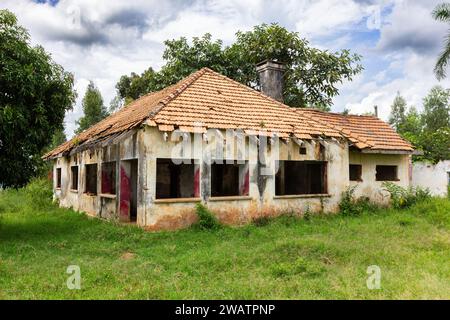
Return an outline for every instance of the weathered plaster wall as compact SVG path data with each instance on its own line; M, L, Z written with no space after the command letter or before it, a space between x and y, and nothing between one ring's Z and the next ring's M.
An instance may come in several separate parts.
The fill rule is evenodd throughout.
M270 201L270 205L278 209L283 212L304 212L307 210L314 212L322 211L329 212L337 212L342 191L346 189L349 185L348 172L348 146L346 142L330 141L322 141L324 153L320 153L320 142L312 143L305 142L304 146L307 148L306 155L300 155L298 149L298 145L291 143L286 145L282 145L280 149L280 160L319 160L327 162L327 194L322 196L301 195L299 196L274 196ZM275 194L275 179L271 177L267 193L268 198Z
M55 191L55 197L59 198L61 205L83 211L94 216L124 221L129 221L127 202L123 201L125 188L122 184L121 175L130 171L130 159L137 159L137 224L153 230L185 228L196 221L195 207L196 203L204 203L225 224L238 224L245 223L256 217L277 215L288 212L301 214L306 211L315 212L321 211L330 212L337 211L342 192L350 185L358 184L356 196L370 196L373 200L381 202L386 199L381 192L381 182L375 181L375 168L376 164L398 165L399 185L408 185L408 155L380 155L349 152L347 142L336 140L296 141L292 139L268 146L264 164L258 161L258 150L265 147L253 137L248 137L232 146L228 136L225 146L217 142L214 138L217 130L208 130L207 140L200 134L187 134L183 137L172 137L172 133L164 133L153 127L146 126L134 134L106 147L81 152L73 156L56 159L54 170L58 167L62 169L62 188ZM327 193L319 195L297 195L275 196L275 176L276 160L318 160L327 162ZM156 163L158 158L194 160L194 178L197 184L194 188L195 197L180 199L156 199ZM239 171L240 188L248 189L248 195L228 197L211 197L210 159L220 150L228 149L235 152L228 158L246 163ZM95 197L85 194L85 164L98 163L98 177L101 177L101 162L116 161L116 195L101 195L101 179L98 179L98 193ZM349 182L349 163L362 164L362 182ZM77 191L70 190L70 165L79 165L79 187ZM300 154L299 143L306 148L306 154ZM179 144L180 139L191 139L185 144ZM248 185L243 183L248 174ZM221 131L222 136L226 138L226 133Z
M430 163L424 162L414 162L412 169L412 185L430 189L431 193L436 196L447 196L450 177L450 159L445 161L441 161L434 165Z
M61 206L66 207L71 207L75 210L86 212L88 215L116 220L119 219L118 212L119 204L117 200L120 193L120 179L119 174L116 174L116 195L106 195L101 193L101 162L107 162L116 161L116 172L120 172L120 168L121 160L134 159L139 156L137 140L137 134L129 136L116 144L85 151L69 156L56 159L54 163L54 196L58 199ZM97 164L97 195L89 195L85 193L86 187L86 164ZM71 166L78 166L78 190L71 190ZM61 167L61 189L55 188L56 184L56 169ZM141 191L138 187L138 196Z
M358 164L362 165L362 181L350 181L350 186L357 186L355 192L355 197L368 197L373 201L382 204L386 204L389 198L387 192L382 189L383 181L376 181L376 165L394 165L398 166L397 172L398 174L398 181L391 181L396 184L405 187L409 187L409 155L393 154L367 154L355 152L349 152L349 164Z
M195 220L195 205L200 202L204 203L223 223L234 224L244 223L255 217L266 215L277 215L288 211L302 214L305 210L316 211L336 211L341 193L348 185L348 150L347 143L343 141L323 141L322 153L319 142L313 143L304 142L304 146L308 149L306 155L300 154L298 144L292 140L288 142L280 142L277 149L274 145L267 147L267 168L258 164L258 147L255 139L247 137L243 154L237 155L242 149L237 149L237 143L234 147L227 146L235 151L233 160L240 159L247 162L248 173L243 173L249 175L248 196L218 197L210 197L210 178L209 165L205 163L200 164L200 159L208 159L217 153L217 149L222 147L226 149L227 145L217 144L211 131L207 133L208 141L203 140L201 133L197 139L190 135L191 142L182 150L176 147L177 141L171 141L171 132L167 135L152 127L147 127L141 131L142 147L145 152L145 166L147 170L145 186L143 186L145 203L145 220L143 224L151 229L166 228L175 228L188 225ZM275 191L275 183L274 174L268 175L261 174L265 169L275 168L276 153L280 155L280 160L318 160L327 161L328 181L328 193L320 196L303 195L274 197ZM194 158L197 162L196 170L200 176L199 191L200 197L192 199L156 199L156 158ZM227 133L221 132L224 137Z

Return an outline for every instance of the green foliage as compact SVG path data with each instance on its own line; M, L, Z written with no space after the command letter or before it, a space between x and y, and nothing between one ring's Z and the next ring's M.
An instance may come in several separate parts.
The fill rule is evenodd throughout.
M339 203L339 207L340 213L346 216L359 215L365 212L371 212L369 213L375 212L379 210L379 208L376 204L372 203L368 197L361 197L356 199L354 195L357 186L349 186L342 194L341 199Z
M224 228L216 232L206 232L198 228L191 228L174 232L149 232L127 224L118 224L92 218L72 210L53 206L41 209L34 209L27 200L25 189L0 190L0 283L0 299L120 299L124 297L131 299L423 299L447 299L450 293L449 245L450 229L450 200L438 198L416 204L405 210L384 209L375 215L362 215L351 218L340 215L316 216L309 221L297 219L288 224L273 222L262 228L252 225ZM69 264L79 265L82 273L81 290L68 290L64 283L68 276L65 272ZM383 273L381 290L367 290L367 265L378 264ZM132 259L123 257L132 252ZM203 290L197 290L200 282Z
M105 118L108 114L107 110L103 103L103 99L100 92L93 82L91 80L82 101L83 112L84 114L80 119L76 121L78 127L76 130L76 134L80 133Z
M402 126L405 122L406 118L406 108L407 104L405 99L401 96L399 92L398 92L391 107L391 113L389 119L389 124L390 124L398 131Z
M339 93L337 86L344 80L352 80L353 76L361 72L360 56L347 50L333 53L313 48L295 32L290 32L277 24L262 24L247 32L236 32L236 42L225 48L221 40L212 41L212 36L208 33L200 38L195 37L190 45L186 38L165 41L165 50L163 56L166 63L158 73L150 67L140 75L133 73L129 76L122 76L116 86L119 96L126 100L135 99L147 93L159 90L180 80L195 71L203 67L209 67L216 71L253 88L259 88L259 80L254 66L263 60L270 59L285 63L287 70L285 74L284 98L286 104L296 107L312 106L328 110L334 96Z
M401 136L412 143L415 148L422 151L424 155L415 155L412 160L427 160L436 163L442 160L450 159L450 95L450 91L439 86L434 86L423 100L423 111L421 114L412 106L405 115L406 105L404 98L399 95L395 98L391 111L390 122Z
M444 44L444 48L439 56L434 69L435 74L438 80L443 80L446 76L446 70L450 57L450 36L446 36ZM437 5L433 11L432 14L435 20L441 21L450 24L450 3L442 3Z
M200 229L207 230L216 230L221 228L221 225L213 213L210 212L205 206L200 203L199 202L196 206L196 213L199 219L197 225Z
M393 208L397 209L408 208L415 204L431 199L431 194L428 188L425 189L420 187L410 187L406 188L399 186L394 183L390 182L383 182L383 187L390 195L390 201Z
M435 131L441 128L450 128L450 89L445 89L440 86L434 86L430 91L423 101L424 109L422 116L422 120L424 125L425 130L431 132Z
M48 53L41 46L31 47L28 32L18 24L14 14L6 10L0 10L0 185L16 187L26 184L32 176L36 175L42 162L40 157L45 147L50 144L53 133L62 126L65 112L71 109L76 97L73 87L73 76L53 61Z
M42 177L40 178L34 178L29 182L25 188L25 192L26 198L30 206L37 209L41 209L46 208L52 205L52 196L53 194L51 181L46 178Z

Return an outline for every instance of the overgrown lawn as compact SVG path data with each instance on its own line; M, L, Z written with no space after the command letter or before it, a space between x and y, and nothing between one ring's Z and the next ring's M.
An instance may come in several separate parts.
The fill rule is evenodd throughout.
M46 204L22 189L0 191L0 299L7 299L194 299L397 299L450 299L450 199L432 199L402 211L385 210L353 216L340 215L316 217L307 220L290 217L281 217L261 226L226 227L211 231L195 228L174 232L150 233L133 226L126 226L87 217L83 214ZM367 267L375 264L381 268L381 290L369 290L366 285ZM69 290L66 285L68 265L78 265L81 269L81 290Z

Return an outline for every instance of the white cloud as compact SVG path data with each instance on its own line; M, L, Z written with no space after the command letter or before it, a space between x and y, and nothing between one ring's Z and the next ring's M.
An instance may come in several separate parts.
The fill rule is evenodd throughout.
M390 112L390 107L397 93L401 93L407 101L409 106L414 106L421 110L423 98L434 85L441 85L445 87L450 87L450 79L438 82L433 74L433 70L437 55L436 47L441 43L443 35L447 32L448 26L434 21L431 16L431 10L435 5L429 1L396 1L390 14L386 16L380 30L380 38L376 45L376 51L369 53L389 63L386 69L380 69L374 74L366 72L361 76L365 85L357 85L350 83L343 86L341 91L342 95L335 100L337 111L347 107L354 113L373 112L374 105L378 106L380 118L387 120Z
M316 46L323 49L337 50L346 47L365 56L366 71L351 82L345 82L341 87L341 95L335 98L333 110L339 111L346 107L357 113L372 111L376 103L382 118L387 119L390 105L397 91L401 92L410 104L420 108L422 98L433 85L437 84L432 69L443 37L449 26L433 21L430 12L438 0L429 1L373 0L287 0L283 1L253 0L248 1L236 0L222 1L218 0L162 1L153 0L121 1L62 0L55 6L24 0L3 0L0 7L10 9L18 16L19 22L29 30L33 43L41 43L57 62L75 75L78 98L73 111L68 112L65 121L67 134L71 136L75 127L75 121L81 114L81 100L89 80L93 80L99 88L107 105L114 96L116 83L121 75L142 71L151 66L158 70L162 65L163 40L184 36L188 38L210 32L215 39L222 39L227 44L233 41L237 30L249 30L252 26L262 23L277 22L291 30L298 31L302 37L306 37ZM450 82L446 80L442 84L450 88ZM376 12L380 12L379 20Z
M307 37L325 36L340 31L346 31L359 22L368 14L365 9L365 4L350 0L323 0L319 1L300 1L301 4L296 11L298 13L296 25L296 30Z

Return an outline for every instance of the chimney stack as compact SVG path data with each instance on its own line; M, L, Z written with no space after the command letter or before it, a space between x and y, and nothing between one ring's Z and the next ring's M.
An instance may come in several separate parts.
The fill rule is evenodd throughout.
M375 117L378 117L378 107L376 104L374 107L374 113Z
M260 83L261 87L261 92L268 96L269 96L278 101L283 102L283 76L285 68L283 63L271 60L264 60L256 65L256 70L259 76Z

